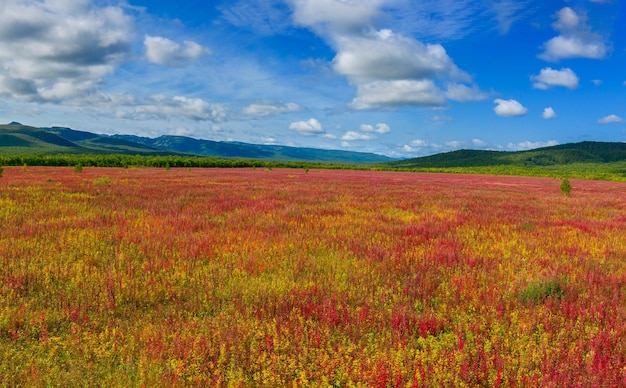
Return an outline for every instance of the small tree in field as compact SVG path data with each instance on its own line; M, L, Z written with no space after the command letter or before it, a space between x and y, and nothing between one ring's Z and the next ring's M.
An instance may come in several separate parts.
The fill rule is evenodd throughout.
M0 179L2 177L3 169L4 168L0 167Z
M566 196L570 196L572 187L568 179L563 179L560 185L560 189L562 193Z

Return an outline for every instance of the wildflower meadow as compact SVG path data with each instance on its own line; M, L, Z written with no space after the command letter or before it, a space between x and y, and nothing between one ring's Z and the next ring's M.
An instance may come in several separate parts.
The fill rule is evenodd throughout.
M335 170L271 169L36 167L4 167L0 182L0 386L296 386L379 387L486 386L603 387L626 386L626 183L570 179L567 196L562 191L560 178Z

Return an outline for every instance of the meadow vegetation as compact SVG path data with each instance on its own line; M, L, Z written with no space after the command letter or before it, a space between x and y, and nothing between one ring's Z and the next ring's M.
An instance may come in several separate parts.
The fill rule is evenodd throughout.
M562 196L559 178L284 168L197 169L170 163L171 168L96 168L83 161L82 173L74 173L75 160L66 167L5 167L0 193L0 386L372 386L376 387L473 386L622 386L626 384L626 190L624 183L570 179L573 196Z

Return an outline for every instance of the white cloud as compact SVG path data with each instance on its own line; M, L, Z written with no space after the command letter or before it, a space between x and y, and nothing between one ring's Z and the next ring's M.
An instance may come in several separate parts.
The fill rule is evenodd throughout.
M473 85L470 87L466 85L457 83L449 83L445 94L448 99L455 101L462 102L481 101L486 99L490 96L488 94L482 91L475 85Z
M451 149L457 149L461 148L464 144L463 142L459 141L447 141L443 144L445 144L445 146Z
M545 90L552 86L563 86L572 89L578 88L579 80L576 74L569 68L563 68L559 70L552 69L550 66L540 71L539 75L534 75L530 77L531 81L536 81L533 85L534 88Z
M281 114L294 112L298 112L304 110L298 104L292 103L286 103L263 101L252 103L243 109L242 112L243 115L249 117L255 117L257 118L268 117Z
M436 107L445 105L446 95L438 84L446 82L471 82L471 77L456 66L441 44L425 44L409 36L394 32L390 29L377 29L375 24L389 14L382 15L383 10L400 6L398 2L386 0L365 0L361 1L331 0L290 0L294 13L294 20L297 24L310 27L320 36L325 39L336 52L333 62L333 70L338 74L345 76L356 89L356 96L349 106L355 109L386 109L406 105ZM477 86L463 91L460 87L449 92L451 99L455 98L460 101L473 101L482 98Z
M334 0L288 0L292 5L294 9L293 18L295 23L304 26L316 28L331 28L333 31L344 32L359 30L370 25L379 13L379 7L385 2L382 0L366 0L356 1Z
M552 107L549 107L545 108L542 114L542 118L545 119L552 119L556 117L556 114L553 108Z
M611 115L606 116L598 120L598 123L601 124L623 123L624 121L625 120L615 114L611 114Z
M360 127L361 131L370 133L374 133L385 134L390 132L391 130L390 126L384 123L378 123L375 128L373 125L363 124Z
M86 0L64 1L44 1L3 0L0 10L0 63L0 94L25 101L82 103L84 98L96 96L97 89L104 78L112 73L119 64L129 57L134 31L133 20L119 7L96 7Z
M210 55L211 51L196 43L191 41L184 41L182 45L164 37L145 35L144 44L146 52L146 57L150 62L167 66L182 66L188 61L195 60L204 55Z
M466 147L466 142L462 141L456 141L454 140L446 141L442 144L434 143L429 143L421 139L416 139L409 143L404 145L401 149L406 153L410 153L431 154L439 152L443 152L457 150ZM478 139L471 140L473 145L481 147L485 146L485 143Z
M498 105L494 109L495 113L500 116L507 117L516 117L525 115L529 110L517 101L512 99L506 100L501 99L497 99L493 101Z
M563 7L557 14L558 19L553 25L554 29L560 32L560 34L546 42L544 46L545 50L538 57L547 61L556 62L562 59L575 58L604 59L607 55L608 49L601 36L592 32L590 28L586 23L586 16L577 14L569 7Z
M359 140L373 140L377 138L374 135L356 132L354 131L348 131L342 136L342 140L350 141Z
M479 139L476 138L471 140L472 145L476 147L486 147L487 145L487 143L480 139Z
M417 140L414 140L409 144L413 147L427 147L428 145L426 142L420 139L415 139Z
M559 145L559 142L555 140L545 141L546 142L536 141L537 142L530 141L526 141L518 143L509 143L507 146L508 149L516 151L525 150L554 146Z
M149 120L152 119L162 120L176 117L196 121L202 121L223 122L228 117L228 110L224 105L218 104L212 104L197 98L189 98L181 96L176 96L171 98L163 95L154 95L145 101L136 101L131 98L127 98L125 109L120 108L116 115L120 118ZM115 105L122 106L119 100ZM127 107L131 107L129 111Z
M337 37L336 42L339 51L333 61L335 72L360 81L377 80L394 80L419 79L445 76L462 80L469 80L469 76L456 67L442 46L438 44L424 44L416 40L394 33L390 30L379 30L360 36L349 35Z
M602 80L598 79L594 79L590 81L596 86L600 86L603 82Z
M321 124L314 118L304 121L292 122L289 127L289 129L294 130L305 136L310 136L318 134L321 134L325 132Z
M357 85L357 95L350 105L355 109L359 110L392 107L403 105L416 105L436 107L445 105L445 98L442 92L435 84L432 80L397 80L393 81L376 81Z

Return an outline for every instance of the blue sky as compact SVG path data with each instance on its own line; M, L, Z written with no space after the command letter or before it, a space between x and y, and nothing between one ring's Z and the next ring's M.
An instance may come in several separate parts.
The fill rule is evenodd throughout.
M34 126L63 126L105 134L122 133L153 137L169 134L216 140L373 152L396 157L415 157L462 148L516 150L580 141L626 141L626 7L620 0L582 0L560 1L522 0L28 0L2 0L0 12L0 122L16 121Z

